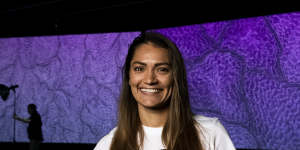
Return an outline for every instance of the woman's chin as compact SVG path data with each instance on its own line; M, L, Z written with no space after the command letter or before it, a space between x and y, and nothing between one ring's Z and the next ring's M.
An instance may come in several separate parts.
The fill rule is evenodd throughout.
M160 102L150 102L142 104L139 104L139 106L147 109L156 110L164 109L168 107L169 106L168 103L159 101Z

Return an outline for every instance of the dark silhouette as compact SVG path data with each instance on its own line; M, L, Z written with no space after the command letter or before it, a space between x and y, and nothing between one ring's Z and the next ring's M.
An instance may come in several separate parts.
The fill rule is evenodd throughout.
M28 112L30 115L31 116L27 119L25 118L21 118L15 114L14 115L14 119L24 122L29 124L27 129L28 137L30 141L30 146L29 144L30 150L38 150L40 146L40 144L43 140L42 129L42 123L40 115L37 111L36 105L34 104L29 104L28 107Z
M15 88L16 88L20 87L17 85L13 85L9 87L3 84L0 84L0 96L1 96L3 101L6 101L9 95L9 91L12 90L15 92Z

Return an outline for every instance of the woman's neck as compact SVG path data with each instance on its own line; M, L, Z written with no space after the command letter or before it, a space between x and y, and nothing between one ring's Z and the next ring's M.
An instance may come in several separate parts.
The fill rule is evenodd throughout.
M146 108L142 106L138 106L139 115L142 125L148 126L151 127L159 127L164 126L165 123L167 119L168 115L168 108L166 108L158 110L156 109L152 109Z

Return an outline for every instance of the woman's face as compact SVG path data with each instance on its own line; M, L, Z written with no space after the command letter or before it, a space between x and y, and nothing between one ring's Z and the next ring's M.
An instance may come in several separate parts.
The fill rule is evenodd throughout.
M148 44L143 44L137 47L134 54L130 64L129 79L129 83L133 95L138 104L138 108L144 108L157 109L163 107L166 103L171 94L172 89L171 85L172 79L172 72L170 64L168 57L168 52L166 49L157 47L150 43L146 43Z

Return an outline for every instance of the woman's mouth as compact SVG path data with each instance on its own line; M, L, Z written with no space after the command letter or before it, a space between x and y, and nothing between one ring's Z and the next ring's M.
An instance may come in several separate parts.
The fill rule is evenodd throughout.
M162 91L162 89L156 88L140 88L140 91L146 93L157 93L161 91Z

